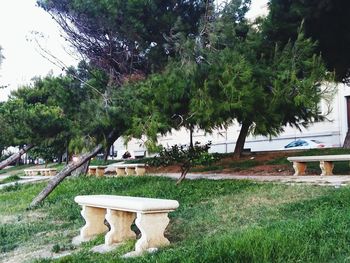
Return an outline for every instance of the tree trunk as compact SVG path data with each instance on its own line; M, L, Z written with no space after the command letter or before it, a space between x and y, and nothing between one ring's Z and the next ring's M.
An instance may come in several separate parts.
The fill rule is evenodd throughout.
M54 177L51 180L45 188L36 196L32 202L31 201L30 207L35 207L47 197L61 182L75 170L80 167L87 162L89 162L91 158L95 157L103 148L103 144L98 144L93 150L88 153L81 155L79 161L75 163L73 162L66 166ZM114 138L115 134L114 130L108 135L108 139Z
M105 148L103 159L106 164L110 151L110 150L116 140L118 139L119 135L120 134L117 134L113 136L108 138L107 141L106 150Z
M343 146L343 148L348 149L350 149L350 132L348 129L348 131L345 138Z
M89 163L90 165L90 160L88 160L88 161L74 171L72 172L72 176L86 175L88 171Z
M58 164L61 164L62 162L63 156L61 153L58 157Z
M87 162L93 157L97 155L99 151L103 148L102 144L100 144L94 148L91 152L81 155L80 161L76 163L72 162L68 165L62 170L53 178L51 180L48 184L35 198L30 205L30 207L32 207L36 206L41 202L58 186L61 181L68 176L75 170Z
M8 158L0 163L0 170L6 167L15 161L16 161L24 154L34 147L34 145L30 144L23 148L18 152L12 155Z
M111 145L107 145L104 151L103 159L104 163L106 163L109 155Z
M187 168L182 169L182 171L181 175L178 180L177 179L176 185L179 185L185 178L187 174L190 169L189 167Z
M244 121L241 128L238 139L237 139L235 148L233 156L236 158L240 158L242 154L244 147L245 141L248 134L249 129L251 125L251 122L249 121Z
M193 149L193 127L191 124L190 129L190 149Z
M68 139L66 142L66 165L70 164L69 163L69 154L68 143Z

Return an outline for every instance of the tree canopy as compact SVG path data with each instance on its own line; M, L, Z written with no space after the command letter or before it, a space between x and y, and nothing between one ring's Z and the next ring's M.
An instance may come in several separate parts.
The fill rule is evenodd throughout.
M270 40L266 41L266 33L260 24L250 25L244 18L245 6L243 1L233 1L217 14L204 21L195 36L189 36L177 39L180 48L177 59L172 60L165 71L150 77L144 83L152 92L153 97L149 104L153 106L149 116L157 116L154 112L159 112L157 122L163 120L159 115L166 115L167 125L173 128L178 124L170 121L174 115L183 117L182 126L188 127L195 126L209 131L219 126L225 126L235 121L241 124L241 132L236 145L235 154L239 155L243 148L246 137L249 131L255 134L270 136L278 135L287 124L298 127L307 125L311 122L322 118L317 105L321 99L329 90L321 87L323 81L332 78L327 73L321 57L317 54L316 45L312 40L304 36L302 29L298 30L298 37L282 46L275 42L271 51L265 53L267 44L271 45Z
M147 74L161 68L167 61L167 57L173 53L171 49L166 47L167 37L180 31L189 34L197 31L199 20L205 11L205 1L199 0L181 1L165 0L139 1L109 0L105 1L55 0L39 0L38 4L52 15L65 32L68 40L80 53L88 58L91 63L105 70L115 85L120 85L129 79L142 78Z
M310 0L306 1L302 0L270 0L269 6L270 12L263 28L267 33L267 37L271 43L276 42L285 45L289 40L294 41L297 37L297 30L303 21L306 37L310 37L318 43L316 51L321 53L324 60L329 71L335 71L336 75L336 80L341 81L346 81L350 76L350 52L348 48L350 45L350 25L347 18L350 11L350 2L346 0Z

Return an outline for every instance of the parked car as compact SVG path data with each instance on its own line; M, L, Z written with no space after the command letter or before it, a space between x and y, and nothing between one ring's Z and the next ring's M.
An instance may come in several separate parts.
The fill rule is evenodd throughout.
M317 140L302 139L298 139L291 142L284 146L284 149L291 150L304 149L321 148L334 147L337 145L333 145L322 142Z

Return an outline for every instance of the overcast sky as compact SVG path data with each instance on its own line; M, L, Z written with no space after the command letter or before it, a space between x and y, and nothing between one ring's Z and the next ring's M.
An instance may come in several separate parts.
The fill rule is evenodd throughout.
M9 94L10 90L15 89L21 85L28 84L33 76L45 76L51 71L56 75L62 73L62 69L41 56L39 50L38 45L32 40L37 39L42 47L48 50L67 65L76 65L77 59L67 53L73 53L68 49L62 37L60 37L60 29L47 13L40 8L36 6L36 0L0 0L0 46L3 48L2 52L5 57L0 69L0 86L5 85L9 87L5 89L0 89L0 101L5 100ZM254 17L258 14L266 13L266 6L267 0L253 0L251 9L247 16ZM39 32L39 34L32 33Z

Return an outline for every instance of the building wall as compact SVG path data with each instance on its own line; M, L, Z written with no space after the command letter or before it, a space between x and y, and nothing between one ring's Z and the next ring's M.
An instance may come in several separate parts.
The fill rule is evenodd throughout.
M309 127L300 130L294 127L287 126L281 134L277 137L270 138L262 136L248 136L245 144L245 148L254 151L283 150L286 144L293 140L300 138L316 139L335 146L342 146L348 129L347 118L347 113L346 96L350 96L350 87L340 83L336 88L336 92L331 102L327 104L325 101L321 101L320 108L323 114L331 110L324 121L312 123ZM240 129L239 123L234 123L226 129L214 130L212 134L208 134L201 130L195 130L193 136L194 141L203 143L212 142L211 152L221 152L219 153L233 152ZM128 149L132 156L138 155L142 155L146 150L143 145L143 140L132 139L127 145L124 145L124 140L121 138L114 143L115 148L118 152L117 158L121 158L122 154ZM176 144L189 144L189 132L183 128L177 131L173 131L165 136L159 137L159 143L166 147Z

